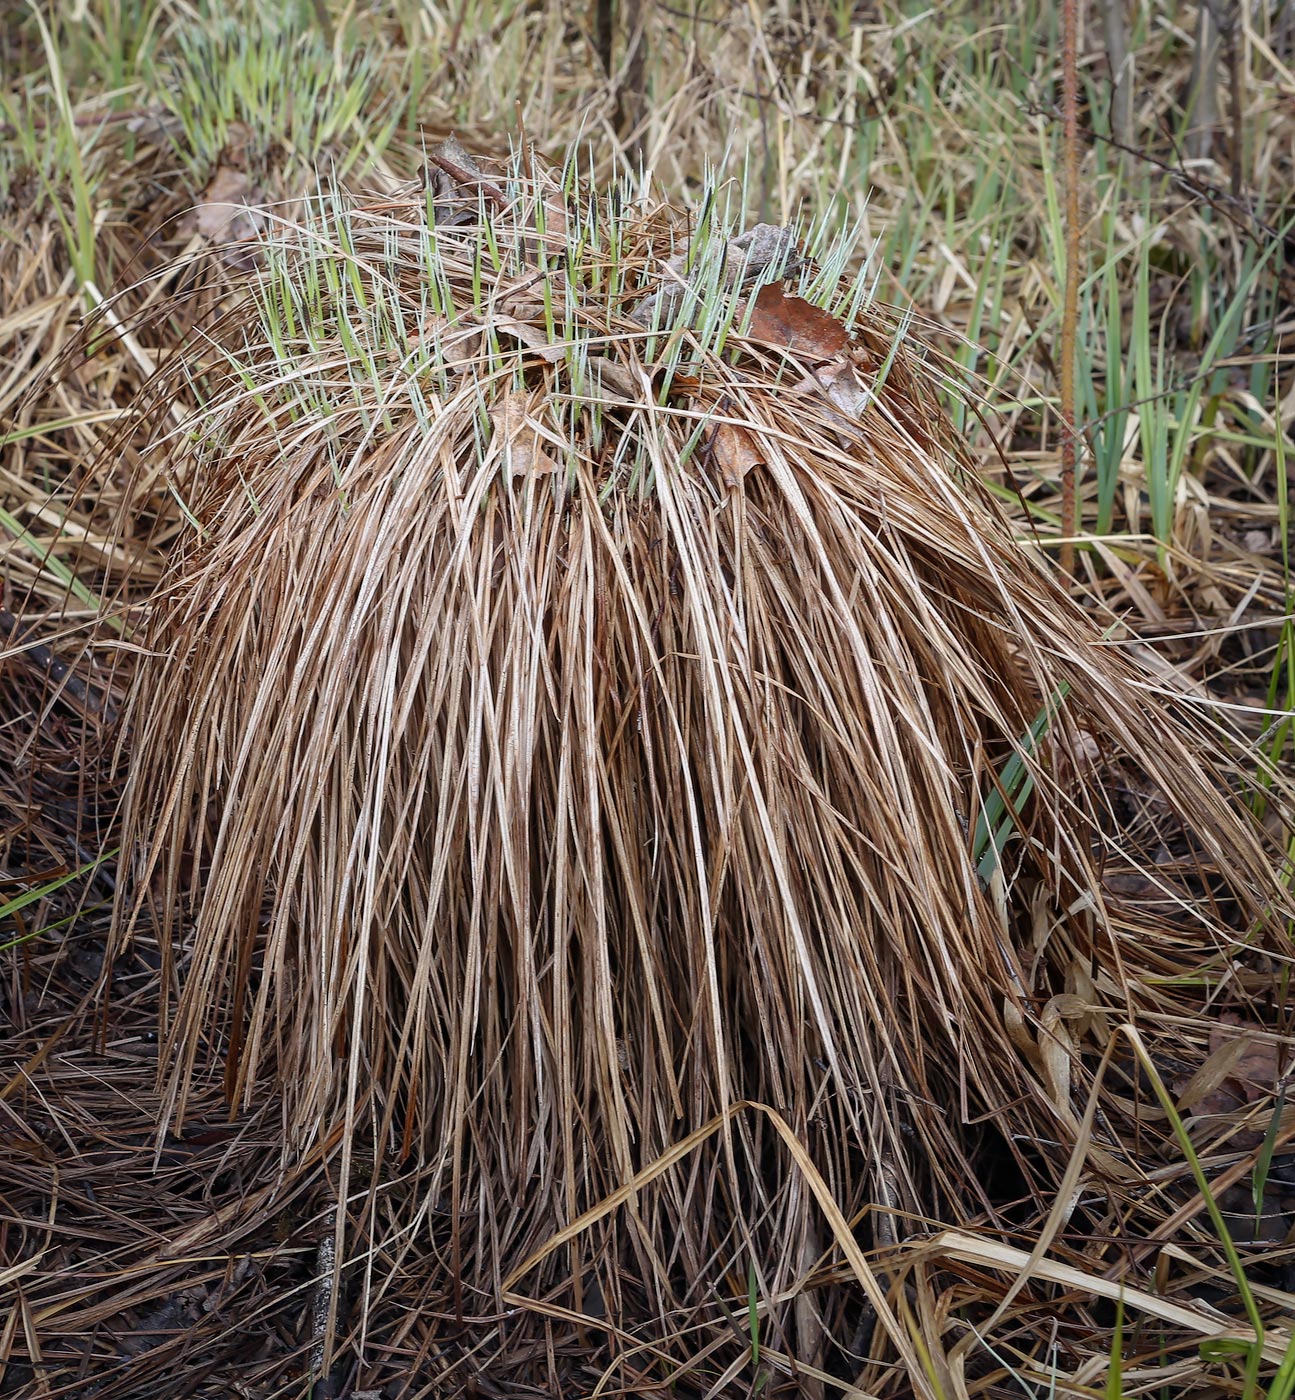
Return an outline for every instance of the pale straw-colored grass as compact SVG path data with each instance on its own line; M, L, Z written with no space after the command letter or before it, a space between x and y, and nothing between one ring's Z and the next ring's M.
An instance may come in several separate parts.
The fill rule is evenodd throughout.
M581 1312L599 1297L621 1326L665 1324L704 1304L742 1258L756 1258L766 1295L791 1297L822 1248L814 1204L786 1169L767 1123L739 1116L704 1175L680 1163L619 1222L596 1211L671 1146L746 1099L770 1105L792 1126L847 1220L878 1198L911 1215L985 1202L969 1162L985 1118L1028 1173L1069 1156L1088 1071L1111 1017L1190 1014L1162 984L1165 950L1128 937L1102 889L1104 863L1143 868L1108 789L1112 771L1136 776L1189 832L1185 861L1225 885L1232 916L1203 888L1148 868L1198 966L1216 970L1282 940L1287 903L1259 834L1231 796L1216 733L1109 646L975 487L919 365L882 314L861 306L851 348L823 351L824 321L787 302L792 329L775 336L743 285L720 186L692 240L669 209L588 189L527 159L486 175L367 204L332 195L265 246L250 305L194 346L208 408L180 434L158 417L172 485L196 524L173 554L150 614L127 717L131 748L124 840L137 865L119 925L155 913L164 955L164 1109L175 1125L216 1062L238 1106L281 1092L288 1159L346 1125L340 1192L404 1167L420 1184L396 1214L437 1253L432 1293L497 1305L501 1278L587 1209L595 1221L528 1279L550 1304ZM1139 1175L1116 1130L1131 1110L1109 1094L1096 1158L1113 1183ZM810 267L791 277L830 307L852 298Z

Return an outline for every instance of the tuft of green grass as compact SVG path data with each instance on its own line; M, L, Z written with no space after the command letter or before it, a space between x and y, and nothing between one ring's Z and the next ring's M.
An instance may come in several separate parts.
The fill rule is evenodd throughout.
M169 14L177 8L172 0L83 0L76 7L76 22L68 24L63 38L64 62L70 81L79 92L99 95L114 109L123 109L138 101L145 88L145 77L158 43L164 39Z
M25 99L14 94L0 92L0 115L8 122L21 157L21 170L38 181L61 227L70 263L78 285L86 299L87 310L93 307L92 295L84 289L94 286L97 274L96 253L96 175L83 154L82 141L93 142L93 133L84 138L77 125L56 35L35 0L28 0L33 20L39 32L46 62L41 104L36 99L37 87L30 84ZM11 157L0 164L9 166L10 183L16 168Z
M1253 1340L1222 1343L1218 1341L1202 1345L1214 1358L1223 1359L1231 1354L1243 1357L1241 1400L1256 1400L1260 1393L1260 1373L1264 1358L1265 1325L1255 1291L1226 1223L1199 1155L1174 1101L1140 1034L1130 1025L1123 1030L1129 1039L1135 1056L1165 1114L1220 1244L1247 1321L1253 1330ZM1295 1355L1295 1337L1292 1338L1287 1360Z
M981 882L988 887L1002 866L1002 856L1009 838L1024 831L1022 816L1035 786L1030 766L1039 745L1046 736L1069 692L1069 687L1064 685L1057 690L1021 737L1019 745L1005 763L1000 773L994 774L977 816L971 849Z
M1103 1390L1104 1400L1125 1400L1123 1367L1124 1363L1123 1351L1124 1343L1124 1304L1122 1296L1116 1303L1116 1319L1110 1347L1110 1358Z
M177 27L164 56L151 67L150 85L178 125L175 147L197 185L203 185L222 161L247 164L254 174L264 176L268 165L285 166L287 178L295 179L327 157L338 179L381 153L390 139L396 119L379 101L383 68L381 45L376 35L338 55L315 26L309 25L292 6L281 11L256 6L250 15L219 19L211 14Z
M1267 810L1266 794L1271 785L1273 773L1280 771L1292 750L1295 737L1295 581L1291 567L1291 538L1292 522L1286 436L1278 419L1275 424L1272 458L1277 530L1284 594L1284 615L1280 628L1267 694L1267 710L1276 717L1269 729L1265 750L1268 763L1260 768L1253 805L1261 817ZM1295 835L1291 836L1286 852L1289 869L1295 876Z
M70 883L92 872L105 863L114 859L118 853L117 848L112 848L85 862L78 867L0 902L0 924L15 917L24 909L53 895ZM59 924L26 932L0 943L0 953L37 938L66 922L61 920Z

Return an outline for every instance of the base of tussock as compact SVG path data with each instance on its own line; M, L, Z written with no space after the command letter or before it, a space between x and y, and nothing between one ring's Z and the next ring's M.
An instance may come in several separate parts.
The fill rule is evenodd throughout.
M994 1148L1025 1189L1047 1196L1076 1149L1087 1162L1087 1197L1126 1210L1163 1165L1121 1068L1093 1078L1116 1024L1133 1021L1162 1065L1236 970L1280 951L1290 910L1259 833L1231 795L1222 740L1112 650L979 493L904 337L838 282L849 249L738 236L715 189L699 227L623 192L605 198L529 159L483 173L456 147L435 155L429 189L360 203L336 193L263 246L246 308L207 331L187 367L208 407L178 436L159 414L171 482L191 524L169 554L125 713L130 752L123 843L138 858L119 927L157 926L162 963L162 1114L176 1132L215 1067L237 1108L276 1104L286 1166L336 1153L335 1267L363 1274L366 1315L418 1277L428 1345L448 1345L464 1318L514 1309L508 1345L609 1325L636 1388L751 1362L723 1318L751 1301L767 1364L881 1381L847 1343L875 1313L870 1355L897 1355L920 1389L921 1358L855 1238L890 1244L925 1218L970 1222L989 1206L972 1159ZM1193 942L1199 981L1174 986L1164 948L1126 918L1102 871L1118 861L1174 909L1174 937ZM1180 878L1129 842L1109 774L1119 769L1180 825ZM855 336L793 291L859 319ZM318 1339L332 1351L340 1291Z

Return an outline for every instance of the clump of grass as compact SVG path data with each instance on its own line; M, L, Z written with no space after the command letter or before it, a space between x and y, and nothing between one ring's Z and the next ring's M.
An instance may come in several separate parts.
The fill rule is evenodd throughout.
M329 156L340 179L363 157L378 155L390 137L394 122L376 109L381 87L381 58L371 34L368 45L349 46L344 57L336 55L319 29L294 7L277 10L255 6L247 14L223 18L207 15L179 27L152 79L160 101L177 121L176 150L198 185L204 184L221 161L247 164L254 174L264 175L270 164L291 180Z
M124 828L138 892L119 908L121 930L156 903L164 952L164 1104L175 1124L215 1061L237 1105L279 1084L290 1153L343 1134L342 1199L360 1166L375 1185L396 1161L419 1183L404 1216L438 1258L434 1293L459 1313L464 1289L498 1301L500 1277L601 1200L629 1200L545 1255L527 1283L565 1309L600 1296L622 1325L694 1314L760 1260L767 1297L791 1297L819 1251L809 1198L779 1168L773 1131L737 1120L706 1170L671 1167L648 1200L630 1186L640 1167L747 1099L779 1108L851 1220L886 1186L897 1208L974 1207L967 1120L989 1110L1004 1138L1063 1156L1076 1133L1083 1054L1059 1063L1053 999L1080 967L1098 1004L1166 1013L1160 954L1123 936L1099 892L1104 859L1134 863L1093 755L1136 771L1192 831L1197 864L1225 872L1245 927L1144 871L1177 904L1206 965L1266 947L1286 899L1254 828L1226 790L1216 737L1189 714L1172 715L1019 545L991 500L976 488L919 360L847 269L852 235L738 233L745 193L709 182L694 221L624 187L598 195L571 160L556 173L523 156L488 174L451 147L426 183L376 203L327 194L268 243L247 307L200 340L189 365L209 406L184 435L166 434L173 483L192 518L151 609L129 712L131 761Z
M1280 267L1281 236L1290 217L1291 107L1284 100L1280 7L1259 7L1241 45L1247 184L1241 204L1210 196L1228 173L1196 164L1179 170L1191 18L1156 0L1127 14L1139 96L1132 141L1141 156L1102 144L1109 93L1095 9L1081 74L1093 129L1080 401L1088 447L1085 525L1100 538L1082 547L1087 584L1192 677L1269 708L1263 739L1273 765L1290 762L1291 644L1285 437L1278 407L1289 387L1278 352L1287 272ZM649 61L655 101L646 145L671 188L701 196L701 165L726 143L750 151L754 176L745 192L749 215L780 219L805 196L819 209L845 208L879 233L888 295L924 313L922 336L945 346L958 381L984 375L984 401L973 405L958 386L941 396L960 443L966 442L1003 505L1046 536L1060 526L1055 493L1056 439L1049 413L1062 259L1057 192L1054 12L1029 2L985 16L980 8L658 7ZM0 448L5 468L5 606L17 616L4 647L3 869L38 889L51 869L76 867L113 846L102 793L102 820L86 820L97 743L68 748L69 695L32 664L34 638L83 674L76 652L127 568L132 596L149 592L150 571L180 523L162 471L125 562L102 526L115 508L125 456L112 425L151 357L201 314L197 297L143 328L129 315L149 288L115 306L133 332L66 376L43 374L39 361L68 365L63 349L84 306L74 262L105 289L153 264L160 229L184 243L189 235L174 217L208 172L177 181L174 156L150 145L154 78L173 61L176 37L213 18L211 9L170 0L91 0L62 23L57 7L35 6L46 18L61 66L57 84L31 7L0 38L10 110L0 147L0 201L9 171L0 337L10 371L0 392ZM252 1190L259 1154L221 1160L226 1192L160 1193L153 1150L141 1147L127 1170L136 1192L126 1208L118 1146L153 1123L142 1061L111 1067L83 1025L81 1060L64 1033L83 995L63 938L28 936L49 914L14 929L11 985L37 996L61 1053L42 1059L29 1085L26 1054L42 1048L33 1023L10 1039L24 1068L4 1086L34 1143L38 1132L60 1148L57 1182L36 1171L9 1214L41 1221L57 1205L59 1220L23 1280L33 1314L80 1326L69 1299L93 1300L97 1328L110 1291L136 1305L145 1289L171 1300L177 1279L169 1261L158 1266L158 1238L177 1244L167 1258L227 1253L233 1273L264 1198ZM1283 1035L1285 963L1198 936L1200 926L1111 908L1107 944L1071 943L1041 903L1031 945L1035 1020L1012 1032L1054 1103L1085 1073L1128 979L1156 1006L1142 1022L1160 1063L1192 1067L1208 1053L1208 1019L1224 1005ZM509 1L435 6L401 0L397 26L381 7L331 7L343 29L342 55L378 34L411 132L421 122L497 132L501 113L548 150L577 130L607 136L614 94L567 8ZM1091 1182L1057 1252L1095 1277L1035 1287L997 1330L1004 1357L1060 1358L1034 1380L1038 1394L1092 1384L1110 1317L1088 1307L1129 1258L1123 1241L1174 1238L1197 1264L1173 1267L1147 1242L1132 1251L1131 1281L1192 1304L1200 1279L1223 1266L1176 1210L1192 1191L1143 1082L1103 1102ZM384 1311L411 1372L443 1331L447 1264L434 1274L428 1319L412 1332L425 1281L409 1266L443 1248L449 1203L427 1195L427 1237L371 1223L377 1270L404 1284L369 1315ZM1026 885L1013 880L1023 825L1036 805L1032 770L1014 754L984 764L979 813L968 826L976 876L1020 910ZM844 1348L857 1320L832 1310L839 1274L832 1262L803 1272L794 1304L758 1280L759 1363L786 1371L784 1346L810 1357L800 1312L823 1303L824 1328ZM939 1363L937 1339L953 1341L978 1313L990 1259L917 1287L922 1342ZM792 1257L783 1237L712 1250L710 1276L721 1280L710 1321L721 1334L749 1312L752 1264ZM756 1128L737 1144L758 1159L763 1199L743 1198L758 1223L804 1184L793 1163ZM210 1331L174 1334L130 1368L131 1387L176 1388L173 1359L210 1369ZM1134 1384L1217 1395L1192 1348L1156 1381L1141 1363L1159 1344L1144 1330ZM1209 1171L1235 1158L1234 1129L1264 1131L1257 1106L1194 1129ZM87 1386L79 1342L59 1360L49 1325L26 1339L51 1385ZM1016 739L1050 765L1053 703L1065 691L1041 692ZM673 1221L697 1187L665 1175L670 1195L642 1185L633 1208ZM74 1203L111 1173L114 1208L91 1240ZM844 1181L885 1206L890 1146ZM863 1381L840 1359L829 1368L871 1393L905 1393L911 1383L879 1368ZM267 1276L280 1338L294 1333L294 1290ZM250 0L237 9L249 31L284 23L281 7ZM151 1027L152 977L141 975L130 995L135 1031ZM226 1330L224 1344L250 1352L226 1295L207 1322ZM99 633L99 677L134 653ZM1126 775L1104 773L1120 817L1147 797L1115 791ZM274 1050L262 1062L268 1120L276 1115ZM1256 1278L1271 1281L1271 1254L1258 1246L1244 1257ZM433 1153L410 1175L410 1197L441 1170ZM197 1091L187 1100L190 1124L222 1110ZM901 1113L898 1134L916 1162L920 1195L922 1149ZM1022 1127L1025 1109L1008 1114L1012 1132L1058 1136L1048 1124ZM987 1187L995 1207L1016 1189L995 1173ZM666 401L677 408L691 370L674 375ZM300 4L288 26L306 31L316 7ZM93 948L95 920L78 919L76 941ZM278 167L281 149L251 149L254 163ZM323 1191L330 1167L292 1178ZM610 139L597 145L604 173L619 159ZM1260 765L1256 810L1266 809L1269 770ZM918 1270L931 1266L927 1241L908 1251ZM135 950L139 970L152 965L147 931ZM320 384L318 412L329 413L334 385ZM159 516L158 538L145 550L146 517ZM699 1159L695 1182L729 1162ZM1002 1258L1003 1278L1020 1278L1021 1259ZM1284 1147L1290 1111L1271 1110ZM1055 1173L1038 1170L1041 1195L1055 1190ZM84 183L77 185L70 142L78 144ZM697 1364L708 1388L724 1367ZM98 1134L117 1138L109 1167ZM296 1282L296 1248L279 1263ZM579 1233L592 1251L602 1221ZM107 1280L102 1251L111 1247L116 1278ZM123 997L113 998L114 1026L121 1027ZM414 158L417 140L387 158ZM176 953L182 972L189 954L182 935ZM1168 871L1153 873L1183 900ZM322 354L337 354L337 341L321 339Z
M5 203L12 197L13 173L21 173L27 186L37 183L61 225L70 264L81 291L93 286L96 275L96 175L84 156L55 35L39 10L33 7L33 17L39 32L46 59L43 112L30 93L19 96L0 91L0 117L11 126L13 143L0 158L0 168L8 167L9 175L0 180L0 192L6 196Z

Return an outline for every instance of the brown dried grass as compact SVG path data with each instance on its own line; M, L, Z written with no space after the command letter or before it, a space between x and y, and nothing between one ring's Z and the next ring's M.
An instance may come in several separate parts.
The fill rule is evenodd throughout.
M410 1233L365 1267L368 1303L381 1302L424 1249L429 1307L452 1318L497 1310L519 1272L542 1317L611 1319L670 1350L756 1260L763 1297L797 1299L827 1246L814 1202L766 1116L734 1112L745 1101L776 1108L848 1222L876 1201L913 1218L991 1208L971 1160L991 1134L1041 1189L1076 1144L1092 1061L1117 1019L1171 1030L1191 1008L1166 978L1189 961L1227 985L1227 967L1281 946L1289 904L1258 831L1237 806L1218 734L1112 649L974 489L917 364L903 349L882 388L876 351L855 356L878 398L852 423L785 366L798 352L747 340L737 361L700 353L668 394L629 307L657 284L671 215L659 207L625 223L620 306L560 270L564 235L549 233L549 293L604 364L581 388L546 328L536 264L535 189L513 172L501 207L481 206L497 244L527 254L478 296L472 284L485 236L474 194L437 236L439 265L460 313L428 320L422 196L341 206L331 230L285 228L260 283L263 305L344 245L348 276L323 339L273 347L258 314L227 317L211 334L235 364L226 374L202 343L209 406L183 436L165 433L172 483L199 524L169 556L126 711L132 749L123 841L139 858L123 919L157 918L163 962L163 1116L177 1130L214 1071L237 1104L281 1103L288 1161L343 1128L338 1199L360 1195L358 1234ZM1178 880L1123 840L1109 774L1134 774L1186 831ZM1000 872L982 882L970 833L1013 754L1035 785ZM1173 910L1166 940L1132 936L1101 876L1112 861L1139 871ZM1137 1111L1107 1088L1091 1190L1118 1190L1145 1170L1125 1153ZM838 1287L799 1338L810 1363L857 1305ZM758 462L727 481L715 421L749 433ZM630 1182L685 1141L698 1149L627 1195ZM550 231L579 216L543 176ZM1044 744L1023 741L1044 704L1064 692ZM382 304L383 334L342 319ZM874 319L859 341L885 350L893 331ZM885 1316L892 1341L919 1375L902 1326ZM338 1260L356 1258L342 1211ZM562 1249L542 1248L589 1211ZM415 364L400 347L437 346ZM715 1116L730 1126L702 1149Z
M761 1199L806 1226L805 1266L784 1295L766 1289L766 1263L793 1267L786 1239L708 1236L719 1299L696 1283L664 1328L643 1282L622 1278L621 1314L586 1289L580 1325L529 1274L513 1283L506 1315L457 1297L448 1281L449 1203L426 1193L438 1166L434 1152L369 1191L369 1146L354 1147L339 1332L348 1339L336 1377L413 1394L612 1388L647 1395L669 1374L677 1391L751 1388L746 1292L753 1274L767 1387L814 1388L806 1357L873 1393L908 1394L916 1383L879 1342L846 1257L851 1239L904 1242L867 1260L892 1287L880 1325L903 1330L909 1307L945 1393L1021 1394L1022 1378L1045 1393L1100 1385L1108 1345L1110 1281L1128 1276L1155 1296L1124 1292L1147 1325L1130 1342L1138 1382L1211 1397L1234 1388L1222 1365L1196 1355L1196 1334L1230 1324L1194 1300L1234 1293L1179 1151L1131 1063L1109 1069L1096 1126L1077 1125L1084 1189L1041 1270L994 1328L983 1327L1022 1265L998 1240L1032 1248L1057 1181L1058 1142L1046 1101L1082 1103L1098 1044L1131 1004L1171 1082L1220 1081L1219 1010L1242 1013L1238 1035L1284 1065L1283 955L1228 944L1225 964L1174 901L1224 886L1151 785L1108 763L1090 778L1106 784L1110 832L1154 867L1149 880L1123 878L1102 938L1070 939L1040 898L1026 947L1033 991L1064 987L1010 1036L1030 1069L1010 1060L998 1073L1044 1082L1017 1114L1045 1122L1046 1142L1017 1144L1026 1180L1000 1170L994 1136L969 1135L970 1172L939 1159L935 1168L986 1199L962 1203L983 1240L925 1236L890 1181L909 1167L913 1192L927 1190L923 1157L901 1115L902 1157L872 1146L848 1163L845 1191L870 1203L860 1215L815 1225L805 1214L806 1162L777 1139L769 1116L739 1111L738 1178L755 1182L747 1216L759 1226ZM0 1330L0 1391L85 1396L275 1394L308 1367L316 1251L337 1200L338 1144L331 1140L281 1175L281 1112L271 1053L255 1109L226 1147L220 1062L189 1091L183 1140L167 1139L159 1170L154 1134L166 1104L155 1091L160 952L145 926L115 967L103 1032L96 1034L91 1002L107 930L92 914L62 932L57 919L112 895L110 866L28 911L18 932L48 931L5 951L4 1189L0 1274L15 1301ZM151 595L171 539L185 530L163 482L131 527L136 546L124 575L101 570L122 530L123 482L138 494L142 466L110 415L137 411L145 368L126 343L95 340L91 359L63 355L81 311L53 218L6 208L0 255L0 431L39 429L4 446L4 504L30 531L5 546L6 602L19 623L0 655L6 723L0 733L3 867L14 890L100 850L108 811L92 803L99 731L31 645L38 638L78 677L116 692L126 653L42 562L50 554L100 594L126 604ZM683 190L733 130L759 154L767 209L786 212L807 190L822 206L843 177L880 228L896 227L947 168L947 223L913 224L914 260L905 285L953 346L978 315L976 191L986 178L983 86L955 61L966 39L937 12L919 29L858 10L860 50L836 38L817 16L740 5L689 25L664 18L650 51L654 90L671 98L650 110L647 143L670 188ZM1182 673L1156 672L1177 690L1223 665L1246 692L1266 684L1261 625L1280 625L1284 593L1278 570L1243 541L1272 527L1272 460L1255 474L1224 436L1207 437L1175 524L1176 586L1167 590L1144 540L1135 448L1122 504L1128 536L1100 546L1104 570L1089 582ZM557 10L524 6L477 35L470 20L434 94L484 124L522 99L529 133L559 149L562 131L612 110ZM1003 297L1010 316L979 334L1024 378L1049 383L1045 199L1010 81L989 85L1017 211ZM1191 1131L1256 1278L1281 1284L1284 1246L1255 1232L1247 1198L1261 1134L1281 1105L1266 1091L1222 1113L1198 1104ZM191 197L163 162L129 162L108 143L99 237L105 264L133 281L140 230L167 229ZM701 1131L673 1142L662 1176L640 1183L636 1207L661 1234L699 1192L722 1192L734 1164ZM1248 50L1255 190L1288 188L1289 114L1276 59ZM1047 503L1054 448L1015 393L984 408L1033 504ZM1173 249L1222 251L1221 278L1237 278L1247 245L1183 187L1156 206ZM1153 40L1136 60L1146 82L1140 141L1157 150L1175 108L1185 46ZM124 310L140 345L166 353L204 308L190 296L152 322ZM616 1195L598 1204L576 1252L642 1234ZM1240 365L1223 392L1223 422L1244 422L1253 402ZM858 1093L829 1108L846 1133L877 1111ZM423 17L427 54L444 53L453 8ZM910 80L915 62L939 78L933 109ZM1289 1109L1277 1121L1277 1171L1295 1126ZM616 1327L646 1317L655 1352ZM1260 1292L1268 1317L1288 1311L1280 1287ZM427 1203L424 1231L408 1232L411 1202ZM1209 911L1234 930L1244 923L1227 904ZM1040 50L1036 90L1047 95L1048 59ZM1159 293L1172 299L1178 273L1166 267ZM154 242L169 260L188 236ZM930 152L910 142L915 114ZM1284 1217L1265 1199L1264 1228ZM995 1347L991 1367L972 1327ZM1264 424L1285 410L1262 402Z

